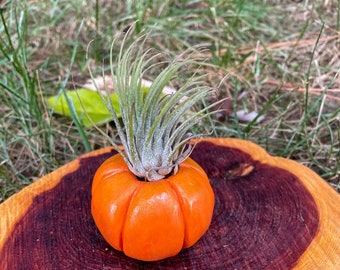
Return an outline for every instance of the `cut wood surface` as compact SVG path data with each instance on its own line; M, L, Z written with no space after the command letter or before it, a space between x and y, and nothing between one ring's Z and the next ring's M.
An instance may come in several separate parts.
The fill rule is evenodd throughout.
M311 170L291 160L268 155L266 151L253 143L236 139L205 139L198 142L191 156L207 173L215 194L215 209L211 225L207 233L192 247L184 250L176 256L158 262L143 262L129 258L109 246L102 237L95 226L90 212L91 188L92 178L96 170L103 161L116 152L111 147L89 153L67 164L37 181L11 197L0 205L0 269L161 269L306 269L340 270L340 196L322 179Z

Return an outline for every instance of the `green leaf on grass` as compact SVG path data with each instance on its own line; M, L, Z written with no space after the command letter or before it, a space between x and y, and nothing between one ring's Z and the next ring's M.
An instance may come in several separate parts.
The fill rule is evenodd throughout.
M93 126L93 121L97 125L103 124L113 120L109 110L102 99L98 92L86 89L79 89L71 91L67 91L66 94L68 98L72 103L75 111L85 127L89 127ZM65 95L58 95L47 98L47 103L48 107L53 110L54 113L56 113L67 116L71 116L71 112L69 108L66 100ZM117 113L118 117L120 116L120 110L118 102L117 95L114 93L110 95L110 96L113 107ZM88 118L89 116L92 119L92 123ZM87 114L83 111L86 110Z
M103 100L101 96L98 92L87 89L82 88L77 90L67 91L66 92L67 97L71 103L72 101L72 106L76 113L78 117L82 122L85 127L91 127L93 126L92 122L97 125L103 124L113 120L113 118L109 110ZM49 108L55 113L67 116L73 116L67 102L65 95L61 94L47 98L47 104ZM110 97L113 107L116 112L118 117L121 117L120 109L118 99L116 93L112 93ZM149 88L142 85L142 90L145 95ZM90 117L92 121L88 118Z

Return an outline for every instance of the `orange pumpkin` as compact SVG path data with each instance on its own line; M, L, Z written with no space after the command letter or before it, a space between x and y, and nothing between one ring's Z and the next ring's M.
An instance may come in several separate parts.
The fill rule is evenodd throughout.
M214 194L206 174L196 162L189 158L182 162L177 173L162 180L151 182L141 181L131 172L120 154L116 154L102 164L95 174L92 187L92 200L91 205L93 218L100 232L107 242L116 249L122 251L128 256L141 260L148 261L158 260L178 254L182 248L186 248L195 244L207 230L211 221L214 205Z

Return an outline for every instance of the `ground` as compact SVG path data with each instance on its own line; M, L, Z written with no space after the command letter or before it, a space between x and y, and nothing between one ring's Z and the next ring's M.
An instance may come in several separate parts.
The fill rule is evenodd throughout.
M1 4L0 43L0 131L0 202L27 185L89 150L109 146L109 141L94 128L88 128L75 124L74 119L54 114L46 105L45 99L50 96L80 87L90 79L89 68L96 76L108 71L110 47L113 39L135 24L131 39L143 33L150 35L146 46L168 53L169 58L177 56L187 50L192 50L192 58L205 58L205 63L199 72L208 74L207 84L217 89L215 100L229 97L228 112L222 117L212 117L198 125L193 131L215 137L234 137L246 139L259 144L271 154L291 158L313 169L336 189L340 190L340 77L340 5L338 1L269 1L192 1L160 0L120 1L28 1L7 1ZM241 110L254 111L258 117L252 121L243 121L235 114ZM114 127L109 123L99 127L118 141ZM151 69L145 78L152 80L159 70ZM184 82L184 76L173 83L175 87ZM118 51L113 47L113 55Z

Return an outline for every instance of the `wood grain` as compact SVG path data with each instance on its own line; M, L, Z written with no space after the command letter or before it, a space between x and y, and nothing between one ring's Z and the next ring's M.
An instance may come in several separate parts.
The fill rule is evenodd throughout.
M271 157L260 147L252 143L235 139L204 139L197 144L191 156L195 160L201 165L208 175L215 193L216 202L212 224L201 240L193 247L182 251L179 255L162 261L147 263L131 259L112 249L101 236L95 226L90 213L90 189L94 172L105 159L115 153L111 148L102 149L85 155L44 177L16 194L0 205L0 269L160 269L258 269L340 269L340 196L322 179L309 169L293 161L277 157Z

